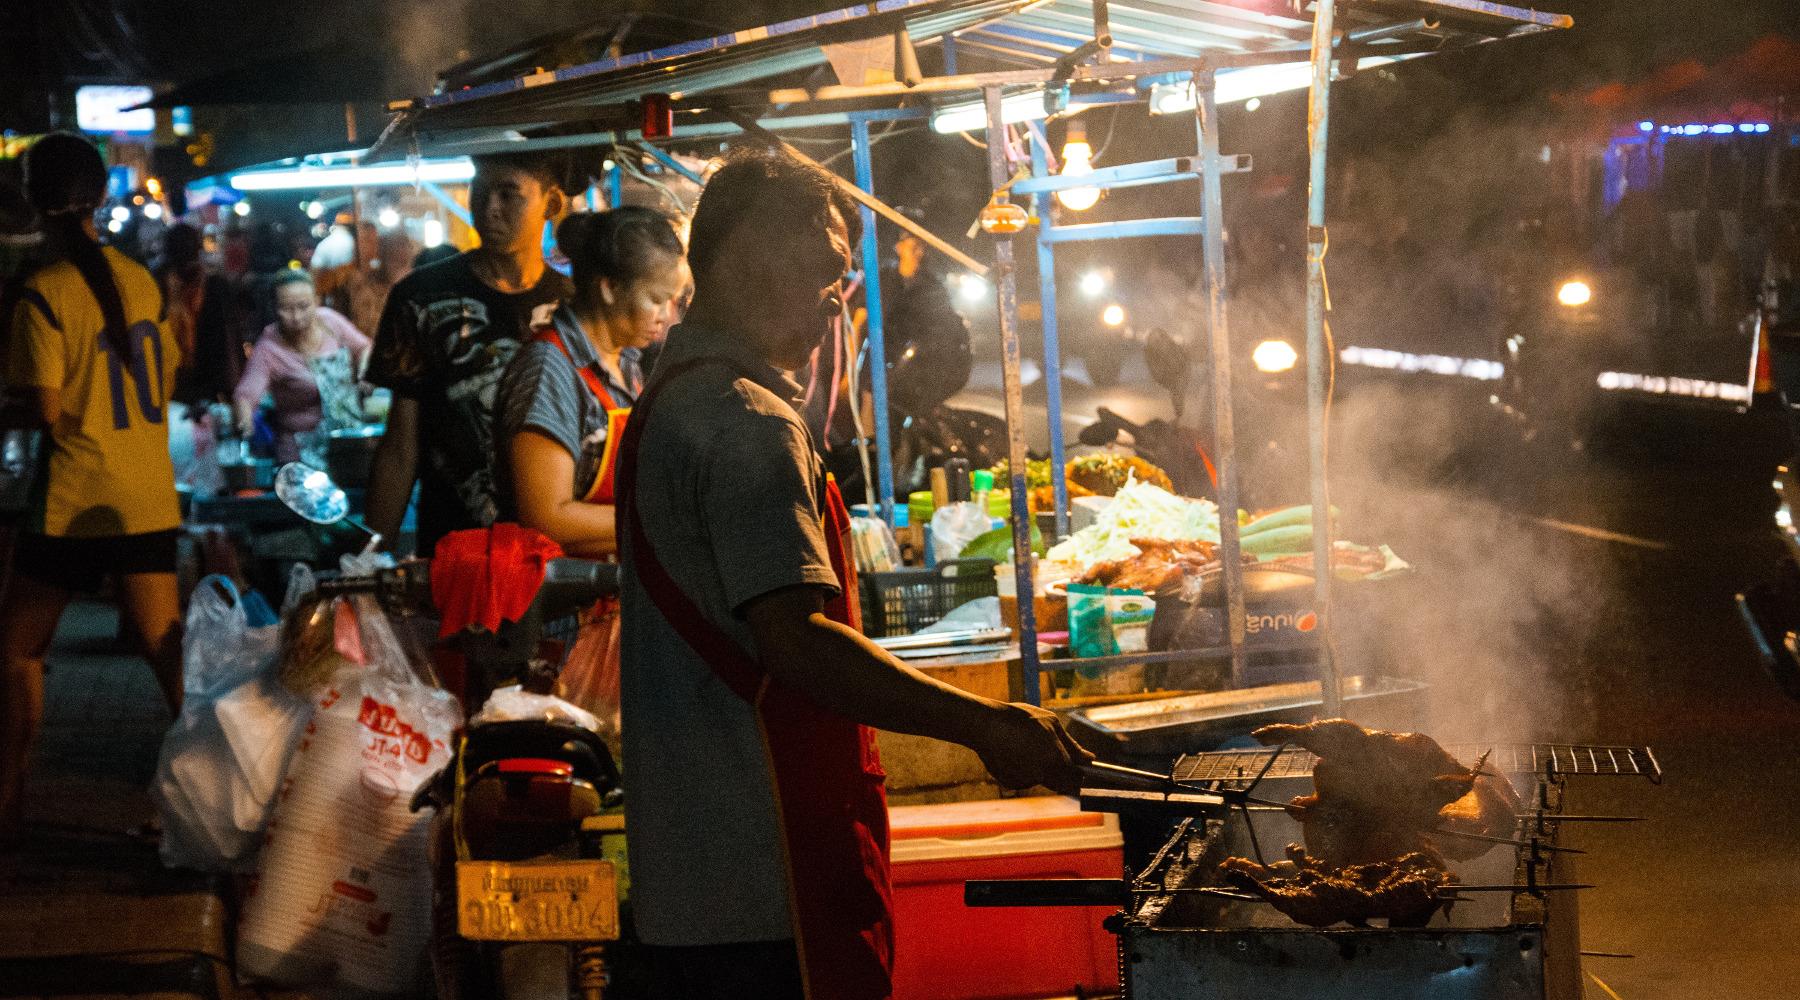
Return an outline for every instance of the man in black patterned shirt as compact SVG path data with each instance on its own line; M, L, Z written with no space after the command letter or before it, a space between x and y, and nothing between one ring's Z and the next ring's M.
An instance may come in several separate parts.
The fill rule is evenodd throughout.
M368 380L394 394L385 435L374 459L366 507L369 526L390 540L397 536L415 480L420 483L417 552L427 556L441 537L454 530L490 525L497 517L492 463L494 402L502 374L535 323L546 322L557 303L573 293L568 280L546 266L542 244L545 222L561 215L567 202L552 160L526 153L478 157L469 196L473 223L481 241L479 248L410 273L391 291L371 352Z

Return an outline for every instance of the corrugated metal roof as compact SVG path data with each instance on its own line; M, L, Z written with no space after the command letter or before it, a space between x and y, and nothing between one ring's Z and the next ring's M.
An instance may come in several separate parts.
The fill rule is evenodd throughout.
M617 115L624 104L651 92L670 93L680 102L801 74L826 64L824 45L890 36L901 22L920 48L953 39L962 73L976 61L994 69L1041 69L1053 65L1094 37L1094 0L879 0L871 3L667 47L421 98L399 121L385 148L416 138L427 148L499 139L507 133ZM1107 4L1113 61L1267 58L1287 51L1304 60L1310 41L1311 14L1283 0L1118 0ZM1569 17L1478 0L1365 0L1339 3L1339 26L1368 53L1437 51L1571 25Z

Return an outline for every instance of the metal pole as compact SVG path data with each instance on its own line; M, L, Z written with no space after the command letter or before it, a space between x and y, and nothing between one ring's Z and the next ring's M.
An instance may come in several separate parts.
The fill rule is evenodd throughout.
M1196 121L1201 160L1202 200L1203 282L1209 307L1216 458L1217 462L1222 571L1233 686L1247 685L1245 650L1246 614L1237 511L1239 507L1238 472L1233 418L1232 355L1228 326L1222 218L1221 163L1214 73L1209 69L1195 69L1193 82L1196 90Z
M623 203L623 170L615 162L610 168L603 171L607 198L607 209L615 209L620 207Z
M865 338L869 360L870 382L873 397L878 493L882 520L891 526L894 522L894 491L884 344L883 306L879 278L880 263L875 212L864 204L860 209L862 224L862 261L867 323ZM872 160L868 121L854 116L850 122L856 185L865 192L873 193ZM854 406L862 405L859 399L850 402ZM867 447L866 442L858 442L858 448Z
M1326 481L1327 419L1327 377L1335 359L1330 357L1325 328L1325 293L1324 258L1326 250L1325 199L1329 98L1335 0L1317 0L1311 45L1312 75L1308 114L1310 165L1308 214L1307 295L1308 424L1315 579L1315 606L1317 614L1318 668L1324 716L1335 717L1341 713L1339 679L1330 641L1336 625L1331 610L1333 579L1330 561L1332 548L1328 485Z
M1032 523L1028 507L1027 462L1017 326L1017 296L1012 237L996 236L994 272L1001 339L1005 418L1007 423L1014 566L1020 625L1019 639L1024 700L1035 705L1040 702L1040 673L1035 615L1032 555L1030 540ZM1001 89L993 86L983 91L988 122L987 143L991 186L998 191L1011 176L1006 154L1006 131L1001 109Z
M1058 539L1068 537L1069 503L1066 480L1061 472L1065 464L1065 452L1059 335L1057 323L1054 245L1043 238L1052 224L1053 195L1040 193L1035 196L1035 208L1039 220L1037 241L1039 285L1047 414L1050 438L1051 481L1053 488L1055 534ZM1048 138L1035 136L1030 145L1034 177L1048 176L1048 160L1043 144Z

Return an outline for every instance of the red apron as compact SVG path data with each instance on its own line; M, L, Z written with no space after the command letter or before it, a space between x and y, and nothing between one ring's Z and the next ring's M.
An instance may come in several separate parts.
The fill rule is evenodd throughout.
M674 580L652 549L634 502L636 462L645 419L660 389L691 368L708 363L729 366L748 379L753 376L721 358L691 360L662 375L638 401L622 440L619 467L622 530L629 533L633 568L658 613L733 692L756 708L784 841L792 924L807 995L812 1000L884 1000L890 996L893 940L885 779L872 730L818 706L811 699L774 681L739 643L710 620ZM828 477L822 519L831 563L842 588L825 610L833 621L859 628L856 575L849 544L849 518L836 485Z
M631 409L617 406L599 374L593 370L593 366L576 365L579 376L604 410L607 423L606 440L598 470L590 490L581 499L588 503L610 505L615 503L615 471L620 443ZM549 327L536 331L532 340L552 344L574 365L574 361L556 328Z

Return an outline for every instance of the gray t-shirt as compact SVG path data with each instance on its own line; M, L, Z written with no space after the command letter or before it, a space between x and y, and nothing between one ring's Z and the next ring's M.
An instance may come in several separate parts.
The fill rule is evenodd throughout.
M695 945L777 940L792 937L782 839L755 709L728 688L658 613L637 578L626 536L622 578L622 657L623 767L631 820L630 856L637 930L652 945ZM790 403L800 388L727 334L684 325L673 332L656 368L660 375L698 356L730 359L758 376L750 380L725 365L707 364L686 371L661 391L643 432L635 500L649 541L666 570L711 621L751 652L753 639L740 614L748 601L794 584L838 589L820 523L825 472L807 431Z
M518 511L508 448L512 436L523 430L533 430L557 441L576 461L574 489L576 499L587 495L596 477L607 442L608 424L604 407L581 378L576 366L592 368L600 373L615 406L628 408L635 400L641 380L637 350L622 351L619 366L624 384L598 363L597 355L566 305L552 316L553 326L568 353L551 343L532 340L519 349L506 369L496 401L496 446L499 450L494 466L497 504L500 521L517 521Z

